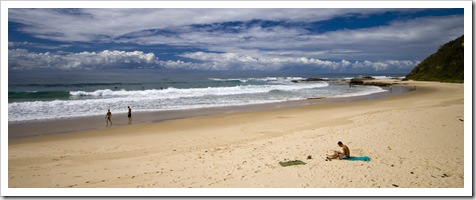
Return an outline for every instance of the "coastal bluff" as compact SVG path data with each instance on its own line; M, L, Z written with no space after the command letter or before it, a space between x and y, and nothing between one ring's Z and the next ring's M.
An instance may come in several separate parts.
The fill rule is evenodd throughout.
M464 35L441 46L436 53L432 54L415 67L406 77L406 79L421 81L438 81L443 82L464 83Z

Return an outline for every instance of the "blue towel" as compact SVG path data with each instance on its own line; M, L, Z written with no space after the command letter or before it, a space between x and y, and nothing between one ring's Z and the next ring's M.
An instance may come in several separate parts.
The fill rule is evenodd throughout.
M354 161L365 161L369 162L370 161L370 157L366 156L355 157L351 156L350 158L346 158L345 160Z

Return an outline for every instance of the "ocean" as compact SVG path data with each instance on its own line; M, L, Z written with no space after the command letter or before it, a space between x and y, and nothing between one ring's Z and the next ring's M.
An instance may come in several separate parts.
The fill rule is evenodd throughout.
M114 71L80 71L37 72L25 73L13 72L9 73L8 98L8 124L20 122L105 115L108 109L117 114L127 113L127 106L131 107L134 113L139 112L166 111L259 104L271 103L314 98L346 97L372 94L387 91L381 87L371 86L361 86L351 87L344 81L361 75L339 74L266 74L212 73L166 72L155 70L118 70ZM386 75L374 75L373 78L403 78L400 74ZM322 78L322 81L302 81L312 77Z

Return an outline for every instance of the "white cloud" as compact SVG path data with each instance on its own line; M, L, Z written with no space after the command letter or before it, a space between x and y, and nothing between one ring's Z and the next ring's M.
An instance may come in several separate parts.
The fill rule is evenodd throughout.
M291 53L295 56L308 56L319 55L319 59L345 59L354 60L377 59L423 59L435 51L441 45L462 35L464 29L462 16L450 16L448 17L429 17L407 20L395 21L386 26L347 30L339 30L318 34L312 33L300 27L285 27L279 25L265 28L257 26L245 27L246 26L234 27L237 32L230 32L226 30L196 29L189 27L176 28L177 33L168 35L153 35L123 39L118 41L129 43L152 44L161 44L196 47L218 52L242 53L262 49L260 53L275 54Z
M418 62L437 50L439 46L461 35L464 29L463 16L424 17L412 19L396 20L387 25L366 28L337 30L323 33L310 31L301 26L287 26L288 23L298 22L303 24L330 19L338 16L343 17L355 16L366 17L367 15L392 11L388 9L9 9L9 20L24 24L19 30L37 37L57 41L72 42L107 43L153 45L183 46L203 50L183 53L178 56L199 61L195 62L160 60L152 53L145 53L141 51L109 51L73 53L37 53L26 51L27 46L48 49L47 45L36 44L29 42L9 42L9 67L17 69L34 68L72 69L79 68L135 67L140 68L162 67L174 69L199 69L222 70L228 69L247 70L268 70L285 69L290 67L301 68L342 70L363 69L377 71L411 69ZM238 23L224 26L223 22L242 22L251 20L267 20L284 22L268 26L257 24ZM410 12L415 10L410 11L398 9L398 12Z
M30 42L26 41L18 42L9 41L8 44L9 49L18 48L31 48L46 49L53 50L71 47L73 45L68 44L52 45L47 45L39 43L34 42Z
M14 70L21 69L83 69L106 68L112 68L133 66L135 67L154 66L159 61L153 53L145 53L141 51L126 52L124 51L109 51L107 50L99 52L87 52L73 53L57 54L48 52L44 53L40 53L30 52L24 49L14 49L9 51L9 67Z
M132 32L153 29L161 29L186 26L194 24L209 24L227 22L258 20L289 21L320 21L329 19L336 16L344 16L352 14L366 15L372 13L381 13L385 11L391 11L391 9L272 9L270 8L260 9L151 9L94 9L9 9L9 20L21 23L27 26L21 28L23 32L29 33L37 37L59 41L79 41L83 42L100 41L110 41L114 38Z
M464 21L462 16L446 16L444 17L427 17L408 20L395 21L387 26L381 26L361 29L347 30L339 30L317 35L310 35L306 36L309 40L321 45L325 49L348 49L356 52L345 52L346 59L374 59L380 57L390 59L423 59L435 52L439 46L462 35L464 31ZM326 53L327 58L342 58L343 54L339 53L335 54L331 51Z
M261 56L241 54L231 53L217 53L196 52L192 53L188 53L181 55L184 57L199 60L199 61L213 63L213 66L220 66L224 69L245 70L249 69L258 70L271 70L284 69L290 67L297 67L311 69L337 70L342 71L356 69L358 68L373 71L398 70L410 70L418 64L418 61L402 60L370 61L356 61L352 62L347 60L335 61L304 57L292 57L284 56L280 57L276 56ZM201 66L210 69L214 67L209 67L205 64Z
M24 49L13 49L9 51L9 61L10 69L15 70L42 69L58 69L62 70L75 69L123 68L157 68L180 69L217 70L281 70L289 68L295 68L315 70L338 70L342 71L355 69L357 68L374 71L412 69L419 61L399 60L375 61L353 61L343 60L339 61L323 60L315 58L303 57L281 56L260 54L216 53L200 52L186 53L181 55L182 57L199 61L200 62L187 62L180 60L173 61L171 60L164 61L156 57L154 53L147 53L140 51L111 51L68 53L40 53L30 52Z

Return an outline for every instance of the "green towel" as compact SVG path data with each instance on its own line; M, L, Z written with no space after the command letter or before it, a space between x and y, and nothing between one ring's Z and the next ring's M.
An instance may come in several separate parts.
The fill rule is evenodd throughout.
M358 157L350 157L345 159L345 160L354 161L365 161L369 162L370 161L370 157L366 156L362 156Z
M300 160L293 160L295 161L280 162L279 163L281 166L285 167L295 165L305 165L306 163Z

